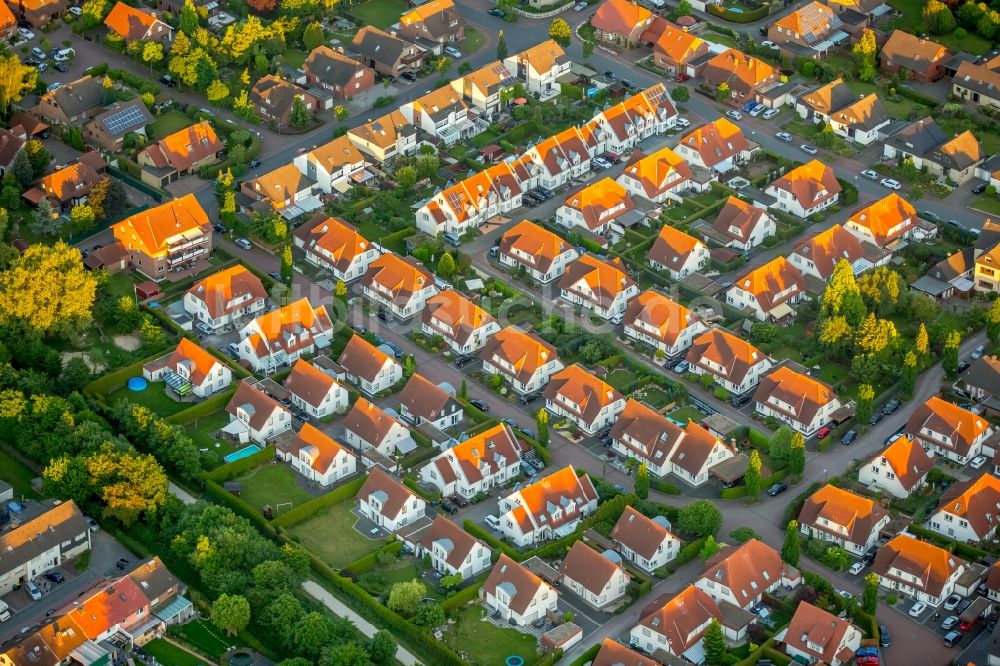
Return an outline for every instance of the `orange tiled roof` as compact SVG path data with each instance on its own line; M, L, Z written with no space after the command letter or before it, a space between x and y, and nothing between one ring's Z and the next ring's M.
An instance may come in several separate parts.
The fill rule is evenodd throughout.
M925 450L918 441L906 435L902 435L882 451L868 460L876 461L884 458L905 490L912 490L920 480L924 478L934 466L934 460L927 455Z
M655 262L669 269L678 271L684 267L689 257L692 253L705 246L700 240L666 223L661 229L647 254L647 259Z
M70 615L88 638L93 640L112 627L125 622L139 611L148 607L148 601L136 583L126 577L111 582L70 611Z
M653 16L649 10L635 2L627 0L605 0L597 10L591 20L592 25L599 30L610 33L615 33L627 36L637 27L643 24Z
M766 355L748 342L718 327L713 327L695 339L686 357L688 362L701 367L712 374L720 374L719 370L702 362L703 357L724 369L720 373L729 381L737 385L742 384L750 368L767 359Z
M754 229L761 220L767 217L767 211L742 200L734 196L729 197L713 223L713 228L725 236L744 243L749 239Z
M132 7L119 0L108 14L104 22L107 27L124 38L128 41L142 39L157 20L154 14Z
M216 364L220 363L214 356L194 342L186 338L182 338L167 362L168 366L173 368L180 364L187 364L192 383L198 385L202 384L207 376L211 373Z
M398 134L407 129L416 131L399 110L395 110L377 119L357 126L349 130L348 134L385 149L395 146L398 140Z
M604 408L624 398L624 396L608 384L591 374L578 364L574 364L553 375L544 390L545 399L577 413L588 423L592 422ZM577 407L573 410L564 402L560 400L560 396L567 398Z
M65 167L43 177L39 180L38 187L48 195L55 197L61 203L67 203L73 199L85 196L90 192L91 188L101 180L102 176L88 163L81 161Z
M766 83L778 79L778 70L764 62L735 49L731 48L713 58L706 64L704 76L709 80L716 83L727 82L734 91L749 92Z
M318 369L314 365L303 359L298 359L284 382L284 387L311 405L319 407L324 399L338 383L334 378Z
M877 502L832 485L828 483L807 498L799 515L799 522L816 529L838 537L846 536L851 542L866 545L872 533L876 528L879 522L887 516L886 512ZM846 534L837 529L837 525L846 528Z
M17 21L9 7L4 3L0 3L0 30L6 30L15 27Z
M598 653L590 666L659 666L659 662L651 658L636 652L608 638L604 638Z
M954 484L943 494L937 509L965 519L980 538L986 538L991 531L995 529L1000 521L997 510L1000 505L1000 480L989 472L984 472L977 478Z
M610 178L605 177L570 195L565 201L565 206L581 211L585 224L592 231L634 208L634 204L625 187Z
M552 39L549 39L520 52L516 57L518 61L523 61L529 63L536 72L544 74L550 72L556 65L561 64L567 60L565 53L562 47Z
M553 529L580 517L580 506L598 498L590 478L586 475L579 477L572 466L567 466L517 491L523 502L522 507L533 517L537 525L547 525ZM571 514L563 510L559 519L554 519L550 511L563 507L564 502L575 502L578 508ZM544 523L537 519L547 515L547 519Z
M495 323L495 319L487 312L454 290L445 290L428 299L421 316L423 322L459 343L464 345L475 332L485 326ZM442 330L442 326L449 330Z
M754 400L787 414L801 423L811 423L818 411L837 398L832 388L823 382L804 374L795 371L783 364L763 378L754 394ZM771 396L792 407L791 411L770 401Z
M773 26L778 26L810 43L817 41L829 33L840 23L832 9L826 5L814 1L774 22Z
M461 470L467 483L472 484L482 480L486 474L491 475L506 467L517 463L520 459L520 451L518 443L509 426L503 422L446 450L442 455L447 461L458 466Z
M705 166L710 168L751 148L742 130L726 118L720 117L714 121L695 129L680 139L679 144L691 150L698 152Z
M290 162L267 173L245 182L243 186L244 190L248 189L255 194L268 199L272 207L277 210L285 207L287 201L310 186L315 185L315 179L306 176L294 163Z
M853 651L848 656L846 662L840 659L841 645L852 626L850 622L835 616L805 601L800 601L785 634L785 643L790 646L827 664L837 663L849 664L853 657ZM854 631L860 633L855 626Z
M529 266L542 273L547 273L556 259L566 252L573 251L573 247L558 235L528 220L523 220L504 232L500 240L499 252Z
M637 124L640 118L646 123L655 122L676 114L676 110L663 83L658 83L629 97L602 112L601 116L613 132L621 139L626 139L634 134L630 126Z
M667 22L653 46L654 51L661 52L675 62L683 63L707 47L707 42L671 23Z
M508 607L515 612L520 614L525 612L530 604L534 599L540 588L549 587L540 578L521 564L512 559L505 554L501 554L499 559L484 583L482 589L485 593L495 595L498 587L503 586L513 592L508 601Z
M805 283L801 273L794 265L781 255L762 266L758 267L736 280L735 287L754 295L756 301L766 313L778 305L789 300L805 290Z
M372 248L372 244L353 226L339 218L330 217L323 213L319 213L295 230L294 235L302 240L306 249L322 256L339 270L345 272L350 269L355 259Z
M869 229L877 245L881 247L903 234L911 227L916 216L916 210L912 205L896 193L892 192L880 200L856 212L848 219L847 224Z
M703 635L711 619L722 619L722 613L715 601L707 593L690 584L660 608L649 614L640 621L641 625L667 638L671 653L679 655L696 643Z
M452 0L430 0L430 1L419 5L415 7L401 16L400 21L403 25L407 24L422 22L439 13L446 10L455 11L455 6Z
M359 335L353 335L338 357L338 363L351 375L363 378L370 382L374 380L390 358L387 354L371 344L364 338Z
M835 224L830 227L808 238L797 245L793 252L812 262L820 275L823 279L828 279L832 274L836 265L840 260L845 259L852 264L866 255L859 240L852 234L839 224Z
M312 460L311 465L314 470L321 473L326 473L334 461L342 451L352 455L349 451L323 432L306 422L296 435L295 439L290 448L293 455L297 456L300 451L305 450Z
M383 497L382 504L382 514L393 519L398 516L401 510L408 500L417 497L414 493L379 467L373 467L364 484L356 496L365 503L373 493L381 493Z
M611 532L609 537L650 561L666 539L677 539L663 524L644 515L631 506L627 506Z
M692 172L687 162L667 146L647 156L637 149L633 152L630 162L622 173L636 180L640 183L647 198L651 199L675 187L684 181L692 177Z
M250 338L259 355L263 356L273 352L275 347L279 347L294 350L312 343L315 335L331 328L331 320L324 306L313 307L307 298L302 298L281 308L257 317L254 321L259 332L252 333ZM311 332L304 341L299 341L299 333L304 329Z
M817 160L812 160L790 171L772 183L771 186L788 191L801 206L807 210L840 193L842 189L832 168Z
M206 120L173 133L146 148L145 151L156 168L172 167L179 172L188 169L191 165L223 150L224 146L220 140L211 124Z
M928 542L919 540L907 534L900 534L879 548L872 566L872 571L879 575L926 592L933 596L939 596L943 590L946 583L963 564L962 560L943 549ZM890 569L897 569L915 578L915 581L890 573Z
M777 584L780 579L793 571L798 572L787 567L776 550L761 540L752 539L740 545L725 547L707 561L702 577L722 586L729 588L738 606L745 608L750 601L761 594L768 588Z
M623 317L626 326L634 325L636 321L641 321L655 327L657 337L665 343L671 346L675 344L681 332L700 321L696 315L680 303L653 289L649 289L641 293L630 302ZM648 329L642 328L643 332L649 334Z
M113 225L114 236L130 251L137 251L152 257L166 256L168 252L166 241L180 235L211 234L211 228L207 213L202 208L193 194L188 194L179 198L171 200L154 208L137 213Z
M558 359L557 351L552 345L512 325L505 328L494 335L480 353L480 358L507 372L511 372L522 383L528 382L540 367ZM511 371L496 359L502 360L511 366Z
M916 408L907 422L906 432L915 435L920 435L923 428L948 437L952 440L952 447L960 453L967 453L974 442L991 428L990 423L983 417L936 396L933 396L924 403ZM931 439L943 447L947 445L936 439Z
M323 145L308 152L305 157L307 162L314 162L329 173L337 172L346 166L359 164L364 162L364 156L345 134Z
M366 286L377 285L392 294L392 300L398 303L404 304L408 303L413 294L426 288L434 283L433 276L425 269L417 264L411 258L404 258L392 253L385 253L371 263L368 270L362 280L362 284Z
M589 546L579 539L574 542L569 551L566 555L560 568L560 573L569 579L579 584L586 590L598 596L618 573L623 571L621 567L610 559Z
M892 34L882 48L880 55L883 61L892 61L893 65L901 66L924 75L932 65L946 60L951 54L946 48L937 43L917 36L902 30L894 30Z
M623 262L617 257L609 261L603 261L590 255L582 255L570 264L561 278L559 284L560 289L571 291L602 307L611 306L618 294L635 286L634 282L625 271ZM586 282L589 292L577 291L575 287L581 280Z
M221 270L197 282L187 293L204 302L210 316L214 319L232 311L247 307L248 303L252 303L266 298L267 294L262 282L258 277L240 264ZM247 295L251 296L249 301L243 300L233 304L234 299Z

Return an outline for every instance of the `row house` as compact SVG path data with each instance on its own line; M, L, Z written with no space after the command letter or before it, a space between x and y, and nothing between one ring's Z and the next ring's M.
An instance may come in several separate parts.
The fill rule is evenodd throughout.
M453 522L441 515L437 515L431 524L412 535L396 535L412 548L415 557L422 558L426 555L430 557L431 568L445 576L460 576L463 581L471 580L491 566L491 550L481 541L473 537Z
M994 431L990 423L984 417L935 396L913 410L905 426L905 434L916 439L928 451L961 465L984 453L995 453L984 448Z
M422 231L435 236L441 233L448 233L460 236L500 215L506 214L521 206L523 190L521 180L510 163L503 162L493 165L437 193L416 212L417 227Z
M664 147L648 155L637 149L633 153L631 159L616 181L625 188L629 195L643 198L654 203L664 203L670 201L682 203L684 192L693 187L691 180L693 174L690 167L682 157L668 147Z
M128 253L132 267L150 279L163 280L167 273L176 271L208 258L213 248L213 230L208 216L193 194L188 194L152 208L136 213L113 225L112 230L114 237Z
M581 228L598 235L613 239L623 237L625 226L622 221L635 209L633 200L624 186L609 178L603 178L592 183L567 197L564 203L556 210L555 219L557 223L569 230Z
M742 200L734 196L730 195L716 217L712 224L713 235L723 246L746 252L761 245L769 237L775 235L777 228L774 218L768 213L767 209Z
M538 185L551 189L560 187L570 180L581 177L590 172L592 153L579 128L574 126L540 141L524 153L538 169Z
M712 170L720 174L726 173L750 161L751 157L760 148L755 144L751 144L741 129L724 116L711 122L696 128L682 136L674 148L675 153L690 165Z
M516 79L503 62L495 61L479 69L452 80L451 85L454 91L461 95L464 100L477 110L481 118L488 120L494 120L498 118L501 109L502 95L513 87Z
M521 461L520 446L511 429L505 422L456 444L428 462L420 469L419 476L423 482L435 488L445 497L460 495L468 499L504 485L519 474Z
M781 559L780 553L762 541L752 539L740 545L724 547L707 561L705 569L694 585L709 595L718 603L728 602L746 611L761 602L764 594L774 593L780 588L794 588L801 582L801 573Z
M850 264L855 277L877 265L873 254L866 251L860 240L850 231L838 223L801 241L788 257L788 261L804 275L825 282L831 277L837 264L841 261L846 261Z
M622 599L626 595L631 576L610 557L615 553L603 554L592 548L583 541L579 540L574 542L564 559L559 571L567 588L574 592L592 606L599 609L604 608Z
M678 556L682 543L671 531L669 522L662 515L651 518L644 515L631 506L627 506L609 535L622 557L647 572L653 572L665 566Z
M708 248L703 242L684 232L665 223L661 228L646 257L650 267L657 271L665 272L676 280L680 280L692 274L701 272L711 259Z
M201 399L228 388L232 380L232 371L226 364L188 338L182 338L174 351L144 365L142 371L143 377L149 381L163 381L178 396L183 397L189 394Z
M564 536L575 531L581 519L597 509L598 495L588 475L578 476L573 466L567 466L513 492L499 500L500 531L510 542L519 547L525 547L548 539Z
M323 487L329 487L357 473L357 457L348 449L311 424L305 423L288 447L277 451L277 455L290 464L293 469L307 480L318 484Z
M879 548L872 566L872 571L879 579L879 584L893 594L907 597L935 608L939 607L947 597L954 593L956 584L966 569L965 562L951 553L931 543L919 540L903 532Z
M927 521L928 527L938 533L960 542L981 542L990 540L995 536L1000 519L1000 480L990 472L985 472L976 478L955 483L948 488L942 496L936 509Z
M494 335L480 352L484 372L490 375L500 375L518 394L525 395L535 393L545 387L552 377L564 369L564 364L560 361L557 351L553 346L534 335L526 332L515 326L508 326Z
M365 394L374 395L388 390L402 378L403 372L402 366L390 355L372 345L360 335L353 335L338 357L337 363L344 370L347 381L355 385Z
M894 192L855 212L847 221L844 228L860 241L884 250L913 238L918 230L916 209L907 201Z
M317 267L329 270L335 279L347 283L363 276L372 262L381 255L377 245L363 237L356 227L338 218L329 217L324 213L318 213L309 220L296 228L293 232L293 244L303 250L307 262Z
M857 97L841 77L831 82L804 94L796 101L796 111L800 117L817 124L822 123L829 124L834 133L862 145L868 145L877 140L882 129L891 122L891 118L875 93L861 97Z
M458 142L472 137L477 133L475 123L469 117L469 108L460 93L456 92L450 85L446 85L400 107L400 111L409 123L427 133L444 141L446 146L451 146Z
M881 530L888 525L890 517L880 504L871 499L857 495L849 491L827 484L806 499L797 519L802 535L834 543L855 556L861 556L876 546Z
M609 108L602 111L595 117L605 129L607 133L607 150L620 154L625 154L635 147L637 143L656 134L662 134L674 127L678 115L664 84L658 83Z
M649 289L641 293L630 301L623 318L625 336L630 339L651 345L657 350L662 351L664 358L674 358L689 349L695 337L708 330L706 324L694 313L676 301L653 289Z
M358 500L358 509L363 516L388 532L394 532L424 517L426 509L425 501L379 467L373 467L363 485L356 496Z
M762 376L773 367L773 363L766 355L748 342L718 327L712 327L694 340L686 358L689 364L689 371L697 375L708 374L712 376L715 383L737 396L746 394L757 386Z
M989 414L995 415L1000 409L1000 403L996 400L1000 395L1000 356L994 355L986 355L972 362L971 366L964 374L962 379L964 391L974 400L981 402Z
M399 395L400 405L399 414L404 420L419 427L426 424L443 431L459 424L464 416L464 409L453 394L440 385L434 384L418 373L413 373Z
M278 309L261 315L243 327L239 333L239 359L248 362L255 372L272 373L282 366L289 366L303 355L315 353L316 349L329 346L332 335L332 322L324 306L313 307L305 297Z
M841 402L831 387L826 383L783 364L762 378L753 396L756 406L756 411L765 417L774 417L808 438L817 433L819 429L833 421L833 414L841 408Z
M934 466L934 460L927 453L918 441L906 435L900 435L882 451L869 458L859 469L859 482L874 490L886 493L900 499L906 499L911 493L924 487L927 482L927 475Z
M617 257L609 261L601 260L586 253L569 265L559 282L560 297L569 302L608 320L623 316L629 300L638 294L638 287L625 271L623 262Z
M764 192L776 199L778 209L804 219L824 210L835 204L839 201L842 189L832 168L816 159L793 169L770 184Z
M404 424L364 398L359 398L343 420L344 430L343 436L346 443L362 452L374 450L384 457L392 458L398 450L405 452L405 444L410 438L410 432Z
M230 423L222 430L237 436L241 442L252 441L263 446L270 440L292 427L291 412L282 404L269 395L251 377L241 381L226 407L226 411L230 416Z
M394 110L379 118L363 123L348 130L346 135L368 158L382 165L390 164L398 157L415 155L417 150L417 128L398 110Z
M1000 241L991 248L981 252L977 252L974 259L973 278L975 291L988 294L1000 292Z
M333 377L319 369L309 362L300 358L292 368L283 385L289 391L291 404L309 417L315 419L322 419L346 411L349 400L348 390Z
M507 57L504 62L508 70L515 75L516 79L524 84L526 92L536 96L543 101L553 98L562 91L557 79L570 72L572 62L560 45L550 38L519 53Z
M466 355L474 353L485 346L491 336L500 331L500 326L492 316L480 307L453 290L445 290L428 299L421 316L421 331L429 336L441 336L456 355Z
M452 0L431 0L428 2L419 4L402 15L398 24L400 36L414 43L427 43L433 45L432 52L439 55L443 46L448 43L462 41L464 37L465 20L457 10Z
M993 55L982 62L974 61L970 62L962 61L952 78L952 94L978 106L1000 106L1000 64L1000 56Z
M557 611L558 595L554 589L525 567L505 554L501 554L497 563L480 589L480 596L490 614L497 614L502 621L514 626L527 627Z
M266 305L267 293L260 278L243 266L239 264L217 272L195 283L185 294L183 301L184 311L195 320L214 329L229 325L246 316L252 316L263 311Z
M786 654L795 661L808 660L833 666L850 666L854 661L857 649L861 646L863 635L859 628L847 620L838 617L805 601L800 601L787 628L776 638L776 642L784 644Z
M594 434L612 425L625 406L625 397L611 386L588 372L579 365L574 364L553 375L544 390L546 409L558 417L565 417L589 434Z
M567 266L580 256L576 248L558 235L529 220L524 220L505 231L501 237L496 254L498 262L515 270L523 270L536 281L543 284L550 282L564 273Z
M423 310L428 300L440 291L435 283L433 275L411 257L404 258L392 253L385 253L370 263L367 271L361 279L362 292L364 296L399 319L408 320Z
M0 549L5 554L0 563L0 594L6 594L27 580L32 580L50 570L91 550L91 534L88 523L74 501L67 500L48 509L42 514L0 534Z

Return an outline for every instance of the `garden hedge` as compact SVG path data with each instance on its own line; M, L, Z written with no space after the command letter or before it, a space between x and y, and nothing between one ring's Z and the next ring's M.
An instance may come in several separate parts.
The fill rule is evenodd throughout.
M488 532L469 520L463 521L463 529L473 536L483 541L493 548L501 551L515 561L522 561L529 556L517 550L505 542L498 539Z
M367 475L363 475L319 497L304 503L273 519L271 523L275 528L283 527L287 528L312 517L314 513L320 509L334 505L355 497L367 479Z
M195 341L193 333L182 328L159 308L152 308L145 304L141 304L139 309L157 319L159 324L180 337L187 337Z
M355 574L360 574L368 571L374 568L378 563L378 558L379 554L384 552L396 555L402 550L403 542L395 540L380 547L376 550L343 567Z
M903 86L896 87L896 93L905 98L931 108L932 109L937 107L941 103L940 101L922 94L910 88Z
M682 566L688 563L697 557L704 545L705 537L702 537L691 542L680 549L677 557L665 566L669 574L673 573Z
M680 488L675 484L669 482L661 478L650 478L650 487L655 490L664 494L677 496L681 494Z
M229 402L236 391L235 387L218 393L197 404L165 418L165 420L170 423L184 425L224 408Z
M409 475L403 475L403 484L408 488L416 493L428 502L439 500L441 499L441 493L436 491L429 491L424 489L417 483L416 479Z
M769 12L769 6L762 7L752 10L747 10L741 13L737 13L723 7L716 5L708 5L708 13L713 15L735 23L745 24L759 21L767 17Z
M277 532L259 511L240 498L227 491L215 481L206 478L205 483L205 494L211 499L232 509L236 514L246 518L268 537L273 539L277 536Z
M254 375L238 363L232 362L234 361L214 346L209 346L205 349L232 370L233 377L240 380L254 377Z
M84 395L97 398L102 400L106 395L127 383L128 379L137 376L142 376L142 369L144 365L163 356L161 351L144 359L115 371L106 374L87 385L83 390Z
M601 648L601 644L596 644L589 648L567 666L584 666L594 660L598 654Z
M735 662L734 666L755 666L761 658L767 658L771 660L775 666L786 666L793 661L790 657L774 648L775 642L773 637L761 645L746 658L740 661Z
M250 456L225 464L206 474L204 479L220 484L231 480L259 466L270 462L275 456L275 448L272 446L267 446L260 451Z
M440 604L441 608L446 612L457 609L471 601L478 598L479 593L484 581L480 581L457 592L444 600Z

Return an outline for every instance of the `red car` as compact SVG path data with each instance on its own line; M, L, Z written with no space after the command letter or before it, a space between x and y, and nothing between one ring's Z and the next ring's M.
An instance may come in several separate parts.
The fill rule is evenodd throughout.
M684 73L679 73L676 78L677 82L684 82L690 79L690 76Z
M817 436L818 439L822 439L826 437L831 432L831 428L827 427L823 427L818 431Z
M856 662L857 666L879 666L880 662L879 658L875 656L865 656L857 658Z

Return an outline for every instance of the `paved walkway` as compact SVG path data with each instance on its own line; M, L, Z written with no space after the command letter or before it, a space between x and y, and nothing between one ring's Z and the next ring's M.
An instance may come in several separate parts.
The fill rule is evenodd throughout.
M184 503L189 505L196 504L197 499L180 487L176 485L173 481L169 481L168 487L170 492Z
M316 582L312 580L308 580L303 583L303 587L307 593L328 607L335 615L349 619L364 635L370 638L378 631L376 627L345 605ZM396 660L405 666L419 666L420 662L403 646L397 644Z

